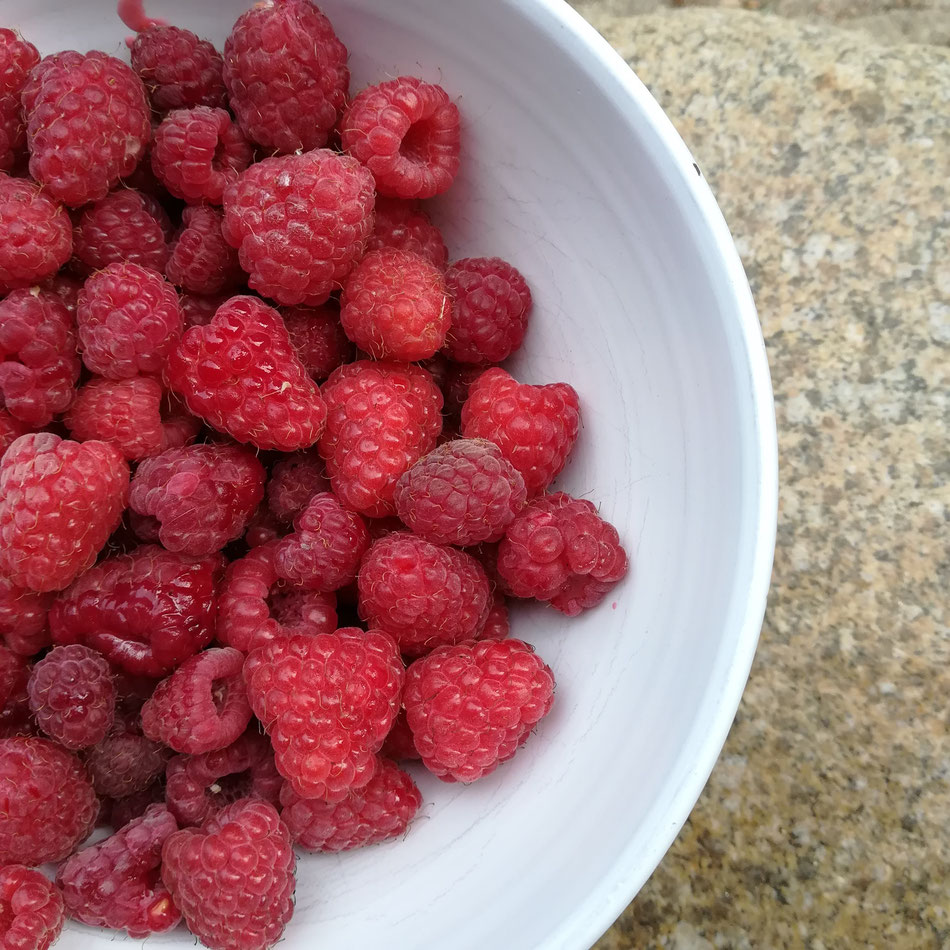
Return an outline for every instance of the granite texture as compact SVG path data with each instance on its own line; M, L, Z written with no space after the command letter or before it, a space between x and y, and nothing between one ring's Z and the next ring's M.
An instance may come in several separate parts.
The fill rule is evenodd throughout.
M937 948L950 946L950 572L948 408L950 374L950 53L934 46L874 46L865 35L753 13L704 9L625 18L587 9L592 19L646 82L690 145L732 228L758 303L773 376L780 441L780 519L772 590L759 652L734 726L713 777L676 843L638 897L596 946L598 950L637 948Z

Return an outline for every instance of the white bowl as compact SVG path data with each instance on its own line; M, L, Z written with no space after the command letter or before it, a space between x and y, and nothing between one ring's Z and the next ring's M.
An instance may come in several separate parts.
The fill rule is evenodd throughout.
M296 910L281 946L345 950L386 945L391 950L584 950L610 925L655 867L687 817L720 751L744 687L763 615L774 541L777 471L773 407L762 337L747 283L723 219L689 152L657 104L607 43L561 0L321 0L351 54L354 90L383 78L409 73L442 83L459 102L465 124L462 172L436 210L453 255L499 255L513 262L529 279L536 303L531 330L512 370L524 382L570 381L581 393L585 428L559 487L592 500L617 527L633 558L632 574L601 607L571 621L548 609L521 608L512 619L516 634L532 642L554 670L559 684L554 710L515 759L472 787L448 785L417 771L426 805L404 840L340 856L304 856L299 863ZM45 51L99 48L124 56L124 30L108 3L55 0L6 0L2 17ZM244 0L151 0L149 11L222 44ZM116 935L70 924L59 944L65 950L115 946ZM182 930L149 939L149 947L194 945Z

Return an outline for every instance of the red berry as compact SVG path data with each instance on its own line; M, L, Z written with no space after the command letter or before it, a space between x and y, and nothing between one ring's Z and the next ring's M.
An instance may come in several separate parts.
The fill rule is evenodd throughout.
M204 326L211 322L218 308L226 302L229 298L227 294L206 296L183 292L180 295L180 303L184 316L186 329L195 326ZM173 279L170 275L169 279Z
M6 950L47 950L55 942L63 927L65 915L63 898L58 888L40 872L17 864L10 864L0 869L0 945Z
M281 313L296 352L311 378L318 381L325 379L337 367L353 359L354 348L341 326L338 306L329 303L317 308L295 307L281 308Z
M367 252L384 248L393 248L417 254L427 259L441 271L445 270L448 259L448 251L441 233L418 202L378 196L375 205L375 223L374 230L367 243Z
M61 270L52 277L45 281L41 288L56 294L62 301L71 315L75 317L78 301L78 295L83 285L83 281Z
M183 226L171 247L171 254L165 268L166 277L174 284L194 294L212 295L235 289L243 283L245 277L239 263L236 251L225 241L221 230L222 214L219 210L207 207L187 207L183 213ZM209 322L219 303L215 303L205 322ZM186 321L188 326L195 325L194 321Z
M28 433L32 430L30 426L16 418L9 412L5 409L0 408L0 458L4 454L7 448L20 436Z
M0 29L0 170L9 170L14 166L25 145L25 128L21 107L20 95L31 70L41 60L35 46L10 29Z
M29 705L28 687L31 674L31 668L26 657L16 654L6 647L0 645L0 712L11 718L14 713L18 717L25 713L21 707Z
M508 638L510 634L509 612L504 596L496 591L489 613L484 626L476 638L480 640L500 640Z
M319 493L329 491L330 485L325 473L325 465L316 452L311 450L284 456L274 464L267 487L267 497L270 510L276 518L283 522L290 523L305 508L310 499Z
M144 791L164 772L169 753L165 747L140 734L119 729L85 752L86 769L96 792L100 795L121 800L128 796Z
M282 533L276 519L268 508L266 503L262 503L249 521L244 537L245 544L251 549L261 546L279 538Z
M393 639L378 631L365 632L357 628L342 628L333 633L279 639L251 652L245 663L245 678L251 705L271 739L277 768L298 795L332 802L344 799L349 791L367 785L376 770L376 755L396 716L403 679L403 665Z
M72 252L72 231L69 217L64 208L30 181L11 178L0 171L0 284L0 293L19 287L24 287L39 283L54 274L69 258ZM0 103L0 124L2 120L3 107Z
M361 255L373 226L373 183L371 174L356 160L321 148L304 154L269 158L251 165L225 192L223 234L230 244L238 249L241 266L247 273L250 288L283 304L316 306L326 301Z
M161 777L145 789L119 799L101 799L108 806L107 821L115 830L119 830L131 821L142 816L150 805L165 803L165 790L164 781Z
M447 190L456 176L460 162L460 127L458 110L442 87L404 76L366 88L351 101L344 112L340 125L342 148L368 167L375 179L377 191L385 196L407 199L432 197Z
M237 440L264 449L291 451L312 445L323 431L327 406L296 354L278 313L254 297L240 296L231 299L218 310L210 325L189 328L168 360L167 377L172 388L182 396L190 411Z
M0 575L0 638L8 649L21 656L32 656L51 644L47 624L47 614L54 595L35 593L15 585L7 578Z
M446 417L454 421L460 420L462 407L467 399L471 385L488 367L484 365L479 365L448 362L445 371L441 386L444 395L445 411Z
M419 760L419 755L415 747L406 717L405 709L402 707L383 745L381 752L382 756L398 761L411 760Z

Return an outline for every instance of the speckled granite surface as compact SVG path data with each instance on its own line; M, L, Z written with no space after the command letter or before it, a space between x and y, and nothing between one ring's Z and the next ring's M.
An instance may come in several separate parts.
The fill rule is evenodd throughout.
M864 35L738 11L688 10L624 19L587 7L588 14L649 85L697 156L733 230L759 306L775 384L781 455L781 511L772 593L760 648L734 728L711 781L678 840L640 895L597 946L597 950L637 948L934 948L950 946L950 565L948 407L950 384L950 53L932 46L872 46Z

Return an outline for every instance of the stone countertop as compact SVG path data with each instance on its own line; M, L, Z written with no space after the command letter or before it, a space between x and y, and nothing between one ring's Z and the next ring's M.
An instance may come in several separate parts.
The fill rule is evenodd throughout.
M865 34L740 11L696 9L627 17L587 4L584 11L637 71L691 147L731 226L758 304L773 376L780 445L780 516L772 590L758 654L731 735L702 797L665 861L595 950L642 948L931 948L950 947L950 572L948 404L950 378L950 51L927 45L876 46Z

